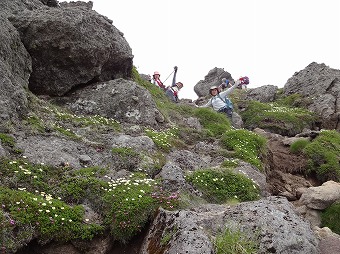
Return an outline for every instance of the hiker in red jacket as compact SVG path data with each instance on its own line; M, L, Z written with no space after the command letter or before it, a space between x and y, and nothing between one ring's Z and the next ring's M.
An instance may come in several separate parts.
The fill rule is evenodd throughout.
M160 73L157 71L155 71L153 75L153 82L151 82L155 85L156 85L165 91L166 91L166 88L160 79Z

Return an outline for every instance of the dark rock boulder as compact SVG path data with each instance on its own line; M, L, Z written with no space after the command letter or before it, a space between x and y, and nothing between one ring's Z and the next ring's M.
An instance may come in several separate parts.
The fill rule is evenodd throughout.
M153 126L163 122L164 118L158 110L149 92L144 88L136 84L135 82L122 79L117 79L102 83L97 83L91 86L88 86L82 89L79 89L67 97L60 98L59 103L65 104L65 106L75 113L83 115L100 115L108 118L112 118L120 122L134 124Z
M296 73L288 80L283 89L284 95L299 94L304 98L308 98L310 102L308 109L313 112L314 112L322 118L321 128L332 129L340 129L339 121L340 107L338 100L340 93L340 70L332 69L324 64L318 64L313 62L304 69Z
M28 86L28 81L31 70L31 59L23 44L21 43L19 35L15 28L11 24L4 16L0 16L0 20L1 24L0 29L0 75L1 79L0 86L0 131L4 131L7 127L6 126L17 119L25 116L27 109L27 95L25 90Z
M112 21L94 11L83 8L71 7L63 8L47 8L30 11L25 11L9 19L20 33L21 38L32 59L33 70L30 80L29 89L37 94L63 95L75 87L97 81L105 81L121 77L126 78L130 77L132 68L132 61L133 57L131 48L120 31L112 25Z
M208 74L205 76L204 80L200 80L194 87L194 90L198 97L203 97L209 95L209 88L212 86L219 86L222 82L222 78L228 79L232 84L234 81L230 73L229 73L223 70L225 69L215 67L214 69L210 70Z

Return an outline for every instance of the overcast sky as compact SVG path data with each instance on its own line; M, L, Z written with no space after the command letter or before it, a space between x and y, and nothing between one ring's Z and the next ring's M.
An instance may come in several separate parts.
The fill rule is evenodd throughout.
M154 71L160 71L163 82L172 71L174 66L178 66L177 81L183 81L184 87L179 94L180 98L196 98L193 88L213 67L223 68L231 74L234 79L247 75L250 79L249 88L268 84L283 87L286 82L294 73L303 69L312 62L323 63L331 68L340 69L340 0L198 0L194 1L186 0L92 0L94 10L112 20L114 26L121 31L131 47L134 58L134 64L140 73L152 75ZM172 76L164 83L170 86Z

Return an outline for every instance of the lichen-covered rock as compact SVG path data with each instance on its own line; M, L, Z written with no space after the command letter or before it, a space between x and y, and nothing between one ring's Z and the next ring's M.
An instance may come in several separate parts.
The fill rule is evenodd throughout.
M252 239L258 246L258 253L280 253L285 254L298 253L302 254L307 253L319 254L318 241L309 224L295 213L293 207L285 198L275 197L269 197L258 201L242 203L232 206L210 204L191 209L171 212L160 209L152 225L149 230L142 247L140 253L144 254L163 253L187 253L191 254L202 253L214 253L213 243L211 241L217 234L227 228L235 230L239 230Z
M149 92L144 88L136 84L135 82L122 79L117 79L102 83L97 83L93 85L77 91L67 97L61 98L61 103L75 113L83 115L100 115L108 118L112 118L120 122L151 126L155 126L160 123L164 122L164 118L157 108Z

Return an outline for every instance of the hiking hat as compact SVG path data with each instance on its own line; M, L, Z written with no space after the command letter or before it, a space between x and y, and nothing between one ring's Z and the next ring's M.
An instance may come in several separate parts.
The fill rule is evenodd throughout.
M216 89L219 94L219 88L216 86L211 86L209 90L210 95L211 93L211 91Z
M157 71L155 71L153 75L159 75L160 77L160 73Z

